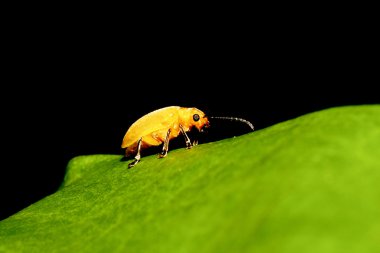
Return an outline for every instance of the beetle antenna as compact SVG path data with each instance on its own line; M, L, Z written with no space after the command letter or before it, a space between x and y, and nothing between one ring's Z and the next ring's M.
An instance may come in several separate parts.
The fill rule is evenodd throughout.
M253 131L254 131L254 127L252 123L247 120L240 118L232 117L214 116L210 116L210 118L217 119L222 119L235 121L239 121L247 124L252 130Z

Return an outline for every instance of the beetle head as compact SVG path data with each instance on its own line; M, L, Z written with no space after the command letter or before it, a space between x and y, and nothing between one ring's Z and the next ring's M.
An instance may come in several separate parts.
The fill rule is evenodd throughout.
M191 129L192 127L196 127L202 133L203 129L209 127L209 122L208 118L205 114L205 113L200 110L196 108L183 108L180 114L180 121L181 125L185 127L187 129Z

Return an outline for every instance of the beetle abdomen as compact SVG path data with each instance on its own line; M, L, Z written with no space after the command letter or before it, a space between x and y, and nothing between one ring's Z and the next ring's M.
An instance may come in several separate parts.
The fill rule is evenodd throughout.
M144 136L142 136L142 145L141 149L144 149L151 146L157 146L163 143L165 140L169 129L161 129ZM131 144L128 144L128 142L123 142L123 145L127 145L124 147L127 148L126 153L128 155L130 155L136 152L137 145L138 141L141 138L137 138L139 139ZM178 128L170 128L170 132L169 139L170 140L178 136L179 132Z

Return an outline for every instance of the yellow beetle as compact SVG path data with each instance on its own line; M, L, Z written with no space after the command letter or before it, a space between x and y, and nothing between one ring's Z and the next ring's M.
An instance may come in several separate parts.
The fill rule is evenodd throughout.
M184 136L187 148L191 148L192 146L197 144L197 142L192 143L186 132L188 132L194 127L198 129L201 133L205 127L206 128L210 126L209 120L203 111L193 107L168 106L151 112L145 115L132 124L124 136L121 147L125 149L125 158L135 154L135 159L127 166L130 168L137 164L141 158L141 150L153 146L157 146L163 143L162 151L159 155L160 159L167 155L170 140L177 137L180 133ZM209 117L216 119L223 119L240 121L248 124L251 129L254 130L254 126L248 121L244 119L232 117Z
M127 157L135 153L135 160L129 164L129 168L135 166L141 159L140 150L152 146L157 146L163 143L162 151L159 155L160 158L167 156L169 141L172 139L177 137L181 132L184 136L187 148L191 148L193 144L191 143L190 139L186 133L195 127L200 131L202 131L204 127L209 127L209 121L204 112L196 108L188 108L177 106L168 106L151 112L145 115L132 124L124 136L121 147L126 148L125 153L126 158Z

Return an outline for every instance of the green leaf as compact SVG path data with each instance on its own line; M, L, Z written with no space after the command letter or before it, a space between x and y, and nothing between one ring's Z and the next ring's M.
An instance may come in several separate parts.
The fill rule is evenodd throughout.
M92 155L76 157L69 162L66 176L61 188L55 193L35 203L14 215L0 222L0 252L166 252L205 252L209 253L236 252L324 252L380 252L380 105L361 105L332 108L312 113L247 134L214 142L201 144L191 149L170 149L167 158L158 159L156 155L146 156L133 169L128 169L128 161L121 161L121 155Z

